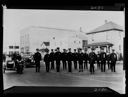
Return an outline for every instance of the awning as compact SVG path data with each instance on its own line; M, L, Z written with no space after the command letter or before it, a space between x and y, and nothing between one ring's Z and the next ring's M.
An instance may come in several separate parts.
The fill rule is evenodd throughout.
M98 43L94 43L86 45L85 47L96 47L101 46L99 47L108 46L113 46L113 44L109 42L96 42Z

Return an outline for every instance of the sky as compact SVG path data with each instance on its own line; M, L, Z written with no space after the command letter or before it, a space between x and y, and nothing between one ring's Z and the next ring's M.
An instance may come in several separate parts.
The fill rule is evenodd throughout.
M25 28L31 26L40 26L57 28L70 29L75 30L79 30L81 26L82 27L82 31L86 33L104 24L105 22L105 20L110 21L112 21L123 27L126 25L124 25L125 20L124 13L123 11L90 11L84 10L86 11L74 10L36 10L28 9L30 10L24 9L8 9L4 8L3 15L3 25L4 31L3 29L4 35L4 39L3 43L5 48L8 45L19 45L19 36L20 31Z

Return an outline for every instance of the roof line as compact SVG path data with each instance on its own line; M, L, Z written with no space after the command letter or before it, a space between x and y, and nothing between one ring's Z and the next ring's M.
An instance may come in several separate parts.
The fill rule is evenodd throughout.
M87 34L91 34L103 32L114 30L123 31L123 30L118 29L114 28L112 29L105 30L93 32L85 33Z
M56 28L50 27L38 26L33 26L31 27L41 28L50 29L63 30L75 32L74 31L76 32L76 30L68 29Z

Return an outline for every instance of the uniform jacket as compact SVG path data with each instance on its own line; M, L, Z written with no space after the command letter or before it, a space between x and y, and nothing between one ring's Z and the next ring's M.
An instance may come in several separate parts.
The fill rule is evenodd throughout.
M113 62L117 61L117 54L116 53L112 53L111 52L110 57L111 62Z
M50 54L46 54L44 57L44 62L50 62Z
M67 55L67 61L72 61L73 60L73 56L72 52L68 52Z
M107 57L105 52L101 52L100 57L101 61L105 61Z
M86 53L84 53L83 58L83 60L87 61L88 59L88 54Z
M67 59L67 54L68 53L65 52L61 53L61 57L62 61L66 61Z
M96 54L94 52L90 52L92 53L89 53L89 62L92 63L92 62L95 63L97 55L96 57Z
M62 60L61 59L61 52L56 52L54 56L55 56L55 60L58 61Z
M72 53L73 61L77 61L78 59L78 53L76 52L77 53Z
M83 62L83 53L78 53L78 60L79 62Z
M38 52L37 51L34 55L34 60L36 61L40 61L41 59L41 54Z
M50 56L50 61L54 61L56 59L54 57L55 53L53 52L51 52L49 58Z

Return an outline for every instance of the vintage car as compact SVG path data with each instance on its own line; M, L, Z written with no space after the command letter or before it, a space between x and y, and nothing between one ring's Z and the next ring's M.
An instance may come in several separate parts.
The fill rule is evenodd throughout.
M24 65L26 68L29 67L34 67L35 65L33 58L33 57L34 56L27 54L23 56L24 61Z
M5 74L5 70L16 70L15 66L15 62L13 61L11 57L7 56L6 59L5 63L4 61L3 64L4 72Z

